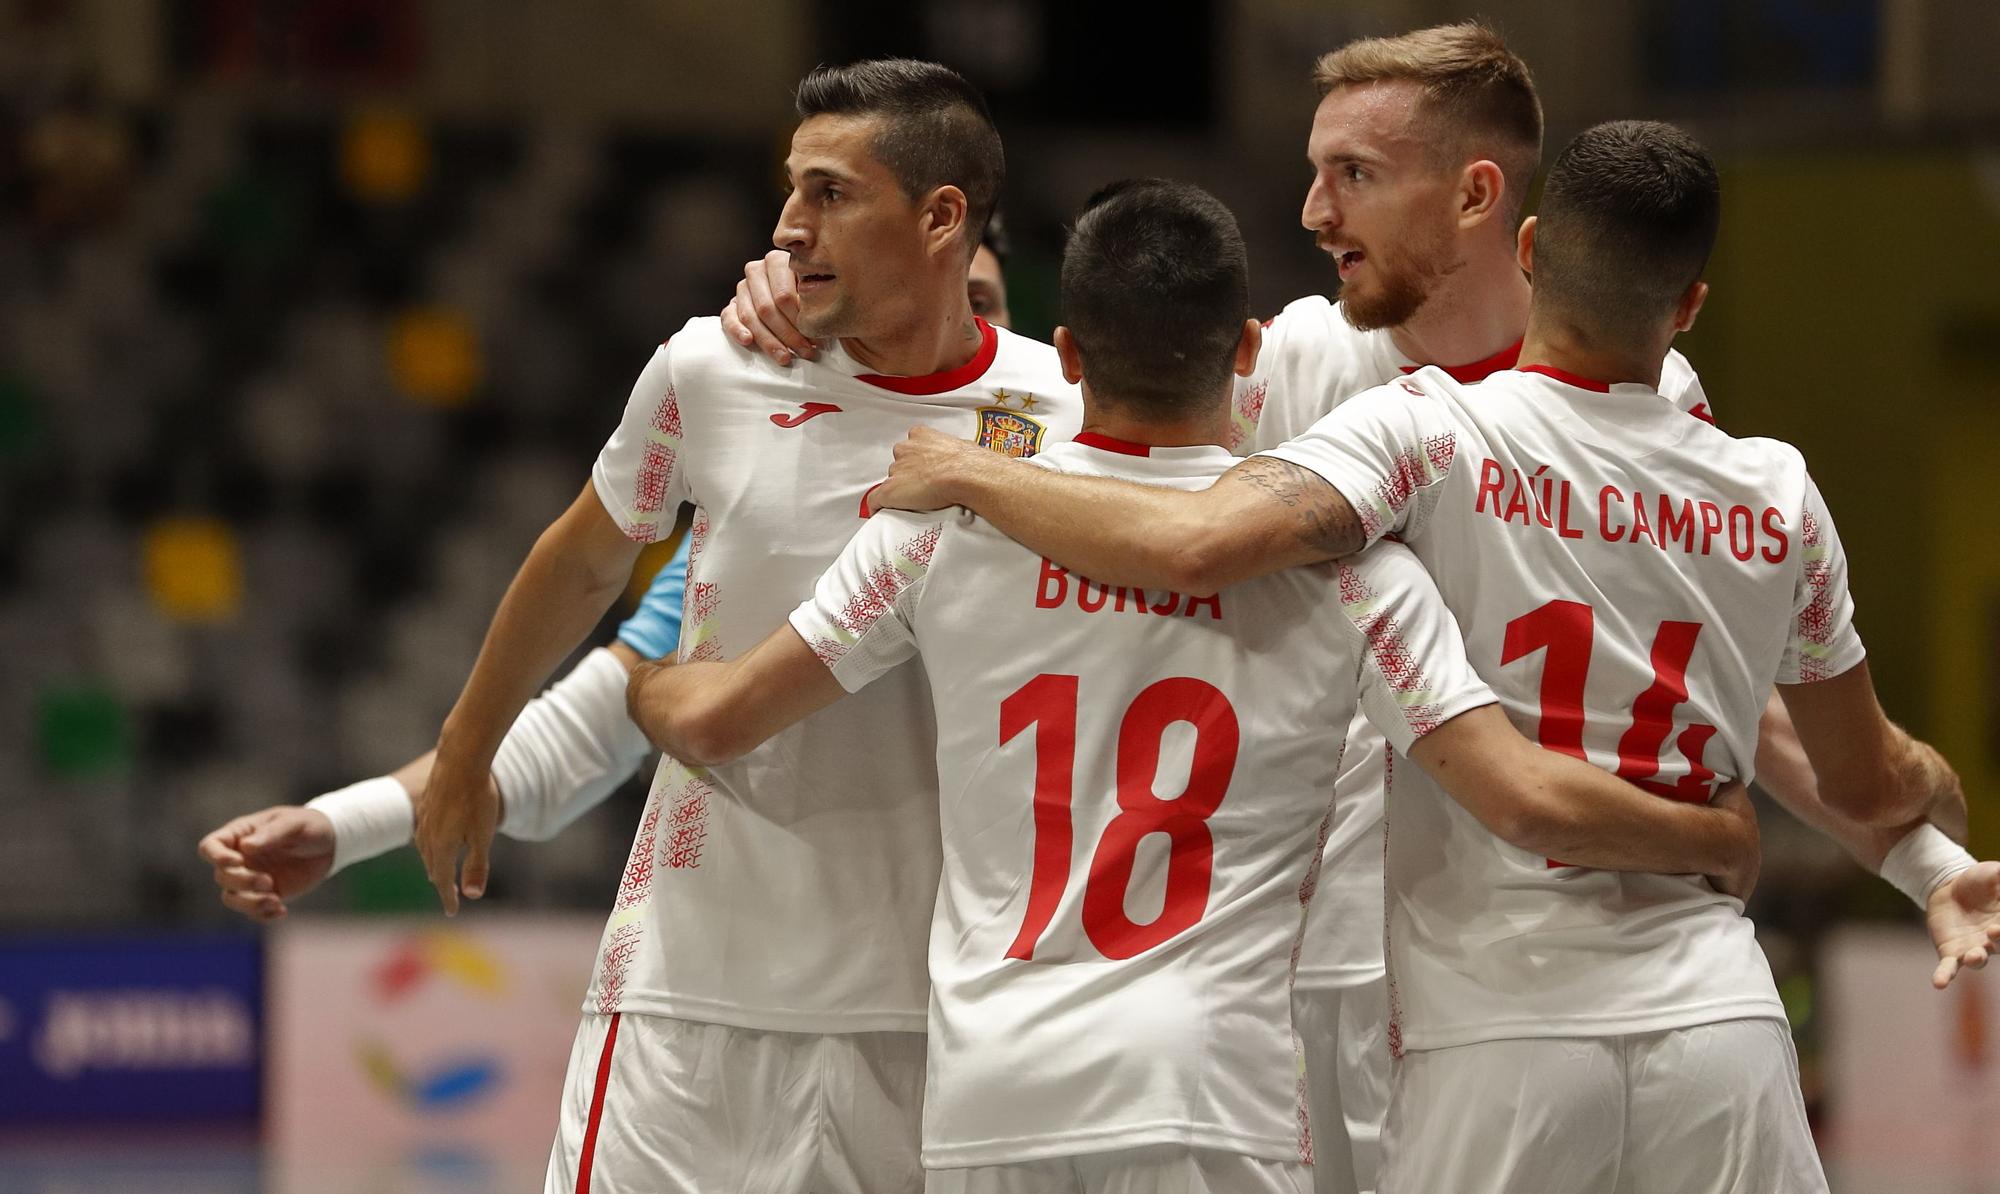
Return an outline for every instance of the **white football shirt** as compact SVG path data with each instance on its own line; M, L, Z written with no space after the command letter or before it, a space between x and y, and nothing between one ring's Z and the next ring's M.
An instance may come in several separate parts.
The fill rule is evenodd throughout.
M1296 300L1266 325L1255 373L1237 381L1232 428L1243 451L1265 451L1294 438L1349 398L1414 371L1419 367L1397 348L1388 329L1361 331L1349 324L1339 306L1321 295ZM1383 974L1383 802L1388 747L1365 716L1357 718L1350 732L1327 839L1321 880L1311 906L1298 971L1298 985L1309 988L1354 986ZM1670 351L1664 363L1660 392L1695 417L1713 422L1697 375L1682 353ZM1469 384L1516 363L1519 343L1485 360L1444 369L1454 379Z
M929 1167L980 1166L1173 1142L1295 1162L1305 1150L1302 1073L1290 1022L1290 975L1342 746L1359 690L1399 747L1491 696L1472 674L1451 619L1414 556L1391 543L1342 565L1286 571L1203 598L1102 586L1052 565L973 516L881 514L868 523L791 622L850 692L902 673L899 663L920 652L936 706L945 867L930 938L932 993L923 1159ZM1236 460L1222 447L1145 448L1091 434L1038 456L1043 466L1192 490L1209 485Z
M1593 388L1540 372L1507 371L1470 386L1429 368L1353 400L1271 455L1311 469L1349 497L1372 537L1398 531L1431 571L1463 629L1473 663L1526 734L1672 798L1706 800L1720 781L1751 778L1759 716L1773 683L1826 679L1861 660L1838 538L1798 451L1775 440L1730 438L1640 384ZM1784 1017L1767 965L1740 907L1701 878L1590 871L1531 856L1491 835L1412 768L1397 767L1388 805L1388 902L1393 1045L1424 1050L1501 1037L1603 1035L1662 1030L1735 1017Z
M924 949L939 867L933 713L921 670L913 667L783 732L742 758L716 768L689 768L668 757L658 770L604 937L585 1007L607 1013L623 1010L769 1030L820 1032L924 1029L927 1006ZM650 540L669 529L683 501L697 506L680 645L682 660L729 659L747 651L784 620L862 524L865 492L884 479L897 441L919 424L1021 456L1074 434L1081 418L1078 393L1062 379L1054 349L981 323L982 348L963 368L922 378L873 377L834 343L820 360L782 368L727 338L715 318L695 319L659 349L642 373L592 475L606 511L635 539Z

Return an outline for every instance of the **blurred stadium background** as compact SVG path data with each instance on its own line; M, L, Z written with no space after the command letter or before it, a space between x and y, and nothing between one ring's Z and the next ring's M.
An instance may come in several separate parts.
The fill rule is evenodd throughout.
M1723 164L1726 217L1701 326L1684 342L1726 427L1800 443L1841 520L1876 678L1894 714L1943 747L1968 781L1978 853L2000 854L2000 563L1988 516L2000 444L2000 7L1988 0L1188 0L1138 7L1039 0L752 0L725 6L645 0L0 0L0 1191L464 1191L536 1188L589 957L631 833L638 784L553 843L500 846L491 896L448 929L409 851L344 872L279 930L261 935L220 909L194 841L228 816L387 771L430 746L514 565L579 483L651 347L688 317L718 310L745 260L767 248L794 81L814 63L901 52L949 61L988 91L1008 142L1012 305L1020 331L1048 334L1063 218L1100 182L1139 173L1185 177L1219 193L1242 218L1262 310L1333 283L1298 224L1313 56L1350 38L1482 14L1538 71L1554 148L1587 123L1629 115L1685 122ZM1913 909L1830 846L1767 807L1765 879L1754 910L1792 1012L1822 1146L1841 1192L2000 1191L1989 1142L2000 1111L2000 980L1986 974L1936 996Z

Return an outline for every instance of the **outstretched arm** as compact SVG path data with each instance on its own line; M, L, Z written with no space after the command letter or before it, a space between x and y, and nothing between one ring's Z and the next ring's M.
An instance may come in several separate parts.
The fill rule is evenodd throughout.
M1073 476L1016 462L930 429L917 429L897 448L889 479L870 495L875 507L925 510L964 505L987 519L1008 536L1066 568L1100 582L1206 596L1235 583L1289 567L1339 558L1365 546L1361 524L1349 502L1336 488L1306 468L1269 457L1252 458L1234 467L1207 490L1184 492L1110 479Z
M1723 893L1746 899L1755 883L1760 856L1757 825L1745 791L1734 784L1708 805L1671 800L1647 793L1590 764L1540 748L1521 735L1495 703L1456 716L1414 743L1409 756L1492 833L1527 851L1569 864L1600 869L1709 876Z
M2000 862L1980 862L1961 847L1968 827L1963 793L1955 783L1942 787L1926 821L1885 829L1862 826L1833 811L1820 799L1817 777L1781 698L1774 694L1761 722L1757 770L1760 786L1800 819L1837 841L1867 869L1893 884L1921 908L1940 960L1932 976L1933 985L1943 990L1961 969L1983 969L2000 937Z
M653 749L626 714L626 679L643 656L621 640L589 654L575 669L525 707L493 760L499 831L518 840L546 841L600 802L636 771ZM255 920L272 920L287 914L287 901L302 896L349 865L410 844L413 830L413 804L428 780L436 752L429 751L390 774L361 781L299 805L276 805L234 819L203 837L197 851L211 866L225 906Z

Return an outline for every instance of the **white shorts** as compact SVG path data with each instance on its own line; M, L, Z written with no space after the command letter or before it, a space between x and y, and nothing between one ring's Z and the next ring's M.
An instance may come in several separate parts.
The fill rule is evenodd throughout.
M931 1170L927 1175L925 1194L1309 1194L1311 1187L1310 1167L1301 1163L1262 1159L1219 1150L1193 1148L1183 1145L1165 1145L993 1166Z
M1314 1150L1313 1187L1315 1194L1373 1194L1381 1157L1380 1137L1388 1102L1392 1058L1388 1042L1387 978L1379 975L1368 982L1346 987L1295 988L1292 999L1295 1029L1303 1050L1307 1068L1309 1120Z
M1668 1031L1603 1038L1512 1039L1406 1054L1395 1068L1383 1142L1382 1194L1823 1194L1828 1188L1808 1127L1792 1041L1785 1023L1770 1019L1743 1019Z
M916 1194L922 1187L919 1145L926 1037L906 1032L811 1034L758 1031L640 1014L584 1016L573 1045L544 1194Z

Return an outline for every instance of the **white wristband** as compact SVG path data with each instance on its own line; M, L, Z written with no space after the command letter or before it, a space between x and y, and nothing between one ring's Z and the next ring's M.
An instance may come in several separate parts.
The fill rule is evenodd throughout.
M1938 887L1976 863L1976 859L1932 824L1925 823L1907 835L1887 852L1880 869L1879 875L1915 902L1919 908L1927 908L1929 899Z
M306 807L322 812L332 822L335 836L333 872L411 842L413 833L413 805L411 796L395 778L382 775L308 800Z

